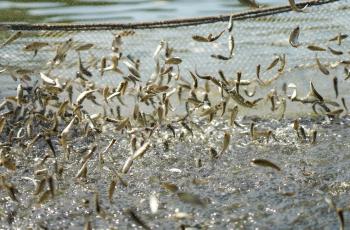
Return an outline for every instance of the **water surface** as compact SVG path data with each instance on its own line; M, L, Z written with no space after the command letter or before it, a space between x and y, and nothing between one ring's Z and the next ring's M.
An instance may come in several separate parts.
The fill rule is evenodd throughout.
M70 0L34 1L33 0L15 1L5 1L0 1L0 21L3 22L86 22L119 22L142 21L150 21L191 17L225 14L247 10L249 6L237 0L204 0L200 1L190 0L127 0L121 1L115 0L103 1L89 0L78 0L74 1ZM269 6L285 4L283 0L263 0L258 2L264 6Z

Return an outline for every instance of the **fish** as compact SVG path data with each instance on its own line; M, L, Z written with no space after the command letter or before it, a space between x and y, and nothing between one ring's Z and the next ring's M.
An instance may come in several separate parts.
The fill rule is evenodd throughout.
M304 129L300 124L299 129L303 142L304 141L306 140L306 134Z
M342 40L346 39L348 36L347 34L343 34L339 33L338 35L328 40L331 41L337 41L338 45L341 45Z
M131 156L129 157L128 157L123 166L121 171L123 172L121 173L127 174L131 167L132 163L133 165L133 161L134 161L132 156Z
M101 59L101 63L100 72L101 78L104 74L104 72L106 67L107 61L107 59L104 55Z
M326 49L322 47L314 45L308 45L307 48L312 51L326 51Z
M227 85L229 85L229 83L226 78L223 71L221 70L219 70L218 73L223 82ZM241 72L237 72L237 81L238 83L236 84L240 84Z
M100 215L102 214L102 207L101 207L99 198L99 194L100 193L96 192L94 194L94 202L95 212Z
M3 158L1 158L0 161L0 166L3 166L8 169L12 171L15 171L16 169L16 164L14 160L7 157Z
M336 55L342 55L343 53L344 52L333 49L330 47L328 47L329 51L333 54Z
M350 70L346 67L344 67L345 79L343 80L346 80L350 78Z
M89 71L88 70L88 69L83 66L81 59L80 53L78 51L78 62L79 72L85 75L85 76L92 77L92 73Z
M16 98L17 106L21 106L24 101L24 97L23 99L24 93L23 87L20 83L17 87L17 94Z
M244 5L248 6L252 8L258 8L260 7L255 0L239 0L240 3Z
M38 195L44 190L46 182L46 179L44 178L40 180L39 183L35 182L35 181L34 179L35 184L35 188L33 194L34 195Z
M150 141L145 142L139 149L138 149L133 153L132 158L134 160L138 158L142 157L149 147L150 145Z
M301 45L298 40L300 32L300 27L298 26L295 28L294 28L289 37L289 43L290 43L292 47L296 48L300 46ZM293 0L289 0L291 1Z
M187 124L183 121L179 123L186 129L186 130L190 132L192 136L194 135L192 130L189 126L188 124Z
M228 132L225 132L224 137L223 148L220 154L222 155L227 149L229 145L231 136Z
M269 167L274 169L278 171L281 171L281 168L275 164L270 161L263 159L252 159L251 162L252 164L264 167Z
M204 207L206 206L206 202L203 200L197 195L185 192L178 192L177 195L180 200L181 201L185 203L186 203L199 206Z
M75 176L75 178L85 177L86 179L87 174L87 170L88 172L87 167L88 161L85 161L85 162L81 167Z
M132 220L143 228L147 230L151 230L151 228L137 215L134 209L127 209L125 212Z
M312 130L311 133L311 144L315 144L316 142L317 134L317 130Z
M340 228L338 229L343 230L345 229L345 222L344 218L343 209L339 208L336 208L336 212L340 223Z
M308 94L308 97L315 97L319 100L322 101L324 100L322 96L317 92L312 82L310 80L309 84L310 86L310 90Z
M333 80L333 84L336 97L337 99L338 95L338 81L337 77L334 77Z
M94 90L87 90L83 92L77 97L76 102L77 105L81 105L86 98L93 93L97 91L97 89L92 89Z
M0 45L0 48L2 48L18 39L22 36L23 36L24 33L22 31L18 31L16 32L9 37L4 43Z
M262 81L260 79L260 75L261 65L260 64L256 66L256 76L259 81Z
M202 166L202 160L200 158L196 158L195 161L195 165L197 168L201 168Z
M298 12L304 12L304 11L307 7L309 5L305 5L305 7L301 9L296 6L298 5L296 5L294 0L288 0L292 10Z
M112 51L117 53L121 51L122 41L122 36L118 34L117 33L114 37L113 41L112 42Z
M244 89L244 92L247 97L253 97L256 93L256 85L253 90L251 91L253 92L250 92L246 89Z
M87 220L86 219L84 226L84 230L93 230L91 221Z
M283 72L286 65L286 56L284 53L283 55L279 55L279 59L281 64L280 63L280 68L278 70L279 73L282 73Z
M279 119L283 119L284 117L287 105L286 103L287 103L285 98L282 98L280 103L281 111L281 115Z
M81 164L85 164L90 158L91 160L91 158L96 150L97 146L95 145L93 146L92 147L92 148L88 150L87 154L83 156L81 160L80 159Z
M348 109L345 102L345 98L343 97L342 96L341 100L344 108L346 112L347 115L348 113ZM0 131L0 133L1 133L1 132Z
M57 65L63 62L66 57L67 53L72 46L73 44L73 39L71 38L70 37L67 41L63 42L56 47L56 54L54 58L53 59L52 64L56 64Z
M211 33L206 37L198 35L194 35L193 34L192 39L199 42L211 42L215 41L220 38L220 36L226 31L224 30L222 31L218 34L219 35L213 36Z
M229 49L229 57L232 57L233 56L234 46L235 48L234 39L233 35L229 35L229 41L228 39Z
M233 15L231 15L229 19L229 22L227 28L228 32L232 32L233 28Z
M206 37L198 35L194 35L193 34L192 39L199 42L209 42L209 41L208 37ZM210 35L211 37L211 34Z
M51 137L46 136L45 139L45 140L49 147L54 157L56 157L56 153L52 142L50 138Z
M46 178L47 182L48 186L49 184L49 189L52 199L55 195L55 189L54 180L52 176L49 176Z
M49 44L48 42L33 42L25 46L22 50L27 52L31 52L34 51L34 58L37 54L38 50L43 48L50 45Z
M266 71L270 70L271 69L275 66L277 65L277 64L280 60L280 58L278 57L276 58L275 58L267 68Z
M161 187L165 189L174 193L176 193L178 190L179 192L179 190L178 186L172 183L168 182L163 182L159 185L161 185Z
M209 148L209 152L210 154L212 159L217 159L219 156L218 152L214 149L216 148L211 147Z
M328 110L325 114L332 117L339 117L339 115L343 112L345 111L342 109L336 109L338 110L329 111Z
M232 110L231 108L230 119L230 126L231 126L233 125L235 120L236 120L238 112L238 106L236 105Z
M219 54L214 54L210 55L211 57L216 59L223 60L229 60L233 57L231 56L227 57Z
M34 171L34 175L39 176L47 176L48 174L48 169L46 168L42 168L44 169L39 169ZM48 157L47 158L50 156L47 154ZM44 160L46 158L45 156ZM41 165L43 164L38 164Z
M161 40L155 51L153 55L153 58L156 62L159 58L159 56L162 49L164 49L166 42L163 40Z
M132 64L126 61L122 62L127 66L128 69L131 74L139 79L141 78L141 76L139 70L136 69L135 65Z
M165 60L165 64L169 64L176 65L180 64L182 61L183 60L179 57L170 57Z
M77 118L76 115L65 128L61 133L60 136L64 138L67 137L67 136L71 129L74 123Z
M6 117L0 117L0 135L4 129L4 128L6 124Z
M42 204L48 201L49 198L51 194L52 193L48 190L44 192L38 199L38 204Z
M176 212L173 215L172 213L172 218L174 218L176 220L188 219L191 220L193 219L193 215L189 213L183 212L174 211ZM190 229L192 228L184 227L186 229Z
M85 51L90 49L95 46L95 45L91 43L88 43L80 45L76 48L75 47L75 51Z
M155 194L151 194L149 199L150 209L152 213L152 214L156 214L158 212L159 202L159 201L156 195Z
M328 69L323 65L321 64L317 56L316 57L316 62L319 69L324 75L329 75L330 73Z
M115 185L116 187L117 181L115 180L111 180L111 183L109 184L108 195L109 202L112 203L113 198L113 194L115 190Z

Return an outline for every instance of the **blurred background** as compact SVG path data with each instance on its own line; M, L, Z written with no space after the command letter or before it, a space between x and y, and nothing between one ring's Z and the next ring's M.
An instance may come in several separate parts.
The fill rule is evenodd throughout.
M0 22L26 22L31 23L46 22L62 22L66 23L73 22L80 23L105 22L123 22L152 21L190 17L216 15L242 11L254 7L254 3L251 3L247 0L0 0ZM287 4L288 0L260 0L257 2L261 7Z

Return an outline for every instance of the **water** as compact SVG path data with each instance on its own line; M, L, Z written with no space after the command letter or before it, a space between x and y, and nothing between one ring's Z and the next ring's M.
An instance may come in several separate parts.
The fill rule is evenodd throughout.
M202 0L199 5L197 0L131 0L115 1L111 0L107 1L88 0L68 1L70 0L50 1L32 1L28 0L22 1L7 1L5 0L0 2L0 22L69 22L81 22L85 23L98 22L120 22L143 21L150 21L191 17L225 14L246 10L250 8L236 0ZM263 0L258 2L262 5L271 6L285 3L281 0Z
M252 141L249 135L249 119L239 121L245 128L229 127L222 121L216 121L209 124L203 119L194 121L199 127L192 125L194 136L178 125L174 125L176 137L172 139L172 133L164 128L157 131L152 139L152 146L142 158L135 160L128 174L122 176L127 183L127 187L118 181L111 204L108 197L108 192L111 180L115 177L113 171L121 168L129 154L129 138L124 134L115 134L113 127L106 133L96 138L90 137L74 138L72 152L68 159L64 158L56 139L52 139L58 155L58 166L64 169L62 175L54 177L56 191L55 198L41 204L37 203L40 195L33 195L34 185L28 178L43 178L33 175L33 171L44 167L36 166L44 156L45 142L38 142L30 150L14 149L13 153L18 161L17 171L11 174L9 181L17 186L19 203L13 202L5 193L0 200L2 207L2 228L8 228L9 212L14 216L10 226L15 228L38 227L53 229L80 229L89 219L94 228L99 229L116 226L120 229L136 228L136 224L127 213L127 209L132 208L143 221L153 229L165 228L178 229L182 225L208 229L266 229L275 228L282 229L307 228L337 229L339 225L336 213L327 203L325 199L331 199L340 208L346 208L349 204L348 198L350 190L348 167L350 160L350 146L347 139L350 126L350 121L348 117L330 123L314 120L305 120L301 123L307 131L317 125L318 135L316 144L311 144L307 141L300 141L291 125L292 121L256 120L260 128L274 129L277 140L268 140ZM181 202L175 193L168 190L161 185L165 182L174 184L182 191L197 195L206 203L205 207ZM87 178L74 178L81 166L80 161L88 149L99 143L95 155L89 160ZM231 133L231 144L228 150L217 159L212 158L208 147L214 147L217 151L221 150L223 131ZM281 171L249 164L253 158L269 159L280 167ZM160 203L158 212L154 214L150 213L149 198L152 193L158 197ZM112 138L116 138L116 143L103 156L104 160L103 167L99 167L98 153L102 152ZM96 213L94 195L97 190L99 194L100 204L105 214L101 216ZM52 174L55 168L53 158L49 158L44 165ZM177 212L185 212L187 217L180 219L175 218ZM345 224L349 225L350 214L345 210ZM201 159L201 167L196 166L196 159ZM186 133L181 141L180 132ZM168 140L168 147L165 147L164 140ZM77 135L84 135L78 131Z
M299 14L294 12L235 22L233 32L236 44L234 57L226 62L210 58L211 54L227 55L227 32L215 43L202 43L194 42L190 35L216 34L227 27L226 22L190 27L144 30L135 30L135 34L123 38L123 58L119 63L120 70L129 73L123 61L127 55L140 59L141 84L129 82L127 94L135 94L139 84L143 86L155 69L153 54L161 39L165 39L174 50L174 56L181 57L180 73L190 86L193 82L188 70L219 77L218 70L223 70L229 82L235 80L237 71L242 71L244 80L253 80L250 86L240 86L240 93L249 101L263 97L256 107L249 109L239 105L238 126L229 126L230 111L237 103L231 99L224 116L220 117L221 108L211 123L200 108L187 122L193 134L176 120L174 114L185 115L184 103L177 100L177 91L172 97L171 104L177 109L155 129L150 139L151 145L142 158L136 159L127 174L121 174L126 186L117 178L115 172L120 171L130 154L130 130L122 132L102 118L93 121L103 132L99 134L90 129L87 120L75 123L68 137L70 148L69 155L57 136L71 120L69 113L59 120L58 132L53 131L52 141L56 156L55 158L43 137L26 148L36 134L50 127L49 122L41 121L39 111L33 116L38 118L33 126L33 135L27 139L27 127L21 130L20 126L30 121L13 116L21 116L19 108L12 114L4 114L6 110L1 111L0 117L7 116L7 123L0 137L1 144L8 142L10 131L14 131L12 148L1 147L0 158L7 153L16 161L16 172L0 167L0 175L15 186L18 202L13 201L5 189L0 186L0 228L18 228L81 229L89 220L94 229L116 228L121 229L141 229L127 211L131 209L152 229L339 229L339 222L336 211L326 202L331 199L338 208L344 208L345 228L350 225L349 205L350 183L348 168L350 161L350 145L348 139L350 131L350 119L347 111L343 111L339 117L316 116L311 105L289 100L292 88L283 93L283 84L295 83L299 98L308 95L310 80L326 102L330 101L332 110L345 109L341 101L342 96L348 104L350 86L344 76L344 66L338 61L349 60L349 42L346 38L340 46L328 40L341 32L348 31L348 13L338 9L345 9L349 1L340 4L331 4ZM17 85L30 86L39 79L39 72L44 72L63 83L75 78L78 56L72 47L63 63L49 74L47 62L54 58L57 45L73 37L73 47L88 43L96 45L90 50L80 52L83 64L92 72L93 78L85 77L101 89L94 93L99 106L87 100L81 105L91 115L106 109L107 116L116 119L116 107L120 106L122 116L129 116L135 128L137 123L131 116L136 96L124 96L125 107L115 99L106 103L101 96L102 88L115 87L123 80L122 75L110 71L101 76L99 68L101 56L106 56L110 65L112 34L120 32L106 30L74 33L35 31L0 49L0 66L9 68L17 78L24 77L16 72L21 68L31 69L31 81L13 80L8 72L0 73L0 98L16 95ZM114 3L85 1L78 4L52 3L18 3L0 2L7 9L12 4L27 13L17 21L36 22L94 22L103 15L103 21L141 21L225 13L248 8L232 1L202 1L200 5L180 10L196 1L182 1L122 2ZM55 182L55 196L41 203L40 198L50 187L45 185L42 193L35 196L33 179L37 182L46 177L33 172L46 168ZM344 51L343 55L336 56L327 51L317 53L318 57L330 72L328 76L321 73L315 62L315 53L305 48L309 43ZM175 184L180 191L197 195L205 205L195 205L181 201L176 193L163 187L164 182ZM287 102L285 119L281 119L281 103L278 110L271 111L271 101L266 95L274 91ZM33 58L33 52L23 52L23 47L32 41L46 41L53 45L44 48ZM274 58L286 53L286 70L278 76L279 64L271 70L265 71ZM294 48L288 44L288 35L298 24L301 28L300 47ZM86 178L76 176L82 165L82 160L93 146L98 146L88 162ZM281 171L250 164L253 158L267 159L279 166ZM250 128L254 122L257 131L270 130L275 137L252 139ZM213 106L221 102L221 97L216 86L210 83L209 98ZM229 148L221 155L213 157L210 147L221 153L225 131L231 135ZM148 123L158 123L157 110L140 102L140 109L156 118ZM151 194L158 196L159 208L156 214L151 214L149 200ZM256 67L261 64L261 79L265 81L280 76L269 85L260 85L256 80ZM75 80L73 102L84 89L85 81ZM305 139L293 129L293 121L298 118L305 131ZM118 179L112 202L107 197L111 179ZM199 100L203 100L205 81L198 79L199 87L196 92ZM148 131L141 128L135 132L139 146L142 138L148 137ZM336 97L333 88L334 75L338 78L340 95ZM98 191L102 212L97 213L94 201ZM50 118L50 110L57 111L53 98L45 115ZM168 86L176 88L182 81L172 78ZM101 153L113 138L117 141L106 153ZM58 99L60 103L67 99L67 93L60 93ZM162 101L162 96L154 97L156 108ZM250 98L243 90L253 92L256 86L256 94ZM313 130L317 131L316 143L311 143ZM16 109L16 97L7 97ZM1 41L14 32L1 33ZM44 84L40 84L43 96L47 95ZM191 94L185 89L181 97L186 98ZM175 216L180 212L187 213L183 219ZM40 109L40 103L28 104L35 108ZM165 125L172 124L175 134ZM110 13L121 10L117 17ZM50 156L40 165L46 154ZM164 64L164 51L160 63ZM228 5L237 7L228 9Z

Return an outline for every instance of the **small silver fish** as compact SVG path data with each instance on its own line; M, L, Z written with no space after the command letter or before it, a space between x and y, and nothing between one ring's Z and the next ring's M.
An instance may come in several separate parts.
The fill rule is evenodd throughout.
M192 39L199 42L212 42L218 39L225 31L226 30L221 31L217 36L212 36L214 35L210 34L206 37L198 35L196 35L192 36Z
M343 53L344 52L333 49L330 47L328 47L328 48L332 54L337 55L342 55Z
M278 56L277 58L275 58L267 68L266 71L270 70L271 69L275 66L276 66L280 59Z
M307 48L312 51L326 51L326 49L322 47L315 45L308 45Z
M252 163L259 166L268 167L272 168L278 171L282 171L280 170L282 169L275 164L270 161L263 159L255 159L251 160L251 162Z
M300 46L301 45L298 41L299 36L300 32L300 27L298 26L295 28L294 28L289 37L289 43L290 43L292 47L296 48Z
M316 57L316 62L319 69L323 74L328 75L330 74L329 70L323 65L321 64L317 56Z
M132 220L143 228L147 230L151 230L151 228L139 217L133 209L128 209L124 212L126 212Z
M228 132L225 132L224 137L223 146L223 150L222 148L221 154L222 154L226 151L228 147L230 142L231 136Z
M29 52L34 51L34 58L37 54L38 50L49 45L49 43L45 42L33 42L27 45L23 48L23 51Z
M228 57L218 54L219 55L213 54L209 56L211 56L211 57L216 59L223 60L229 60L233 57L232 56Z
M304 8L305 10L307 6L306 4L305 7L301 9L296 6L298 5L296 5L294 0L288 0L292 10L298 12L304 12Z
M197 195L185 192L178 192L177 195L180 200L185 203L187 203L204 207L206 206L206 202L203 200Z
M229 38L228 42L229 46L229 56L232 57L233 56L234 46L235 46L234 43L234 39L233 35L230 35Z
M233 15L231 15L229 19L228 28L227 26L228 32L232 32L233 26Z
M23 35L23 32L21 31L17 31L17 32L11 35L0 47L1 48L2 48L7 45L11 43L19 38Z
M333 84L335 92L336 98L338 97L338 81L337 77L334 77L333 80Z
M151 194L149 200L150 207L152 214L156 214L158 212L159 202L159 201L156 195L155 194Z

